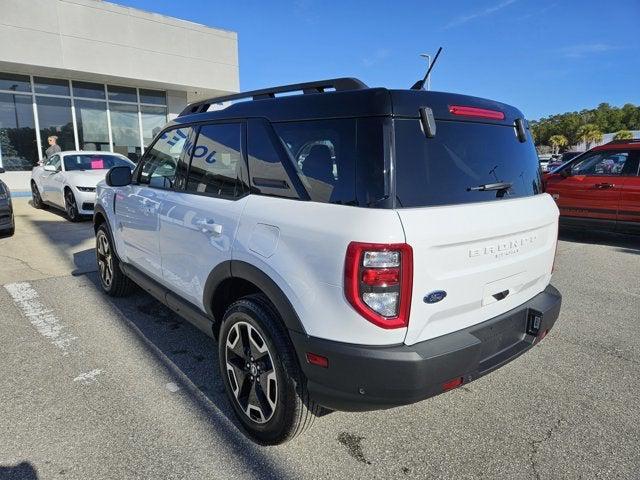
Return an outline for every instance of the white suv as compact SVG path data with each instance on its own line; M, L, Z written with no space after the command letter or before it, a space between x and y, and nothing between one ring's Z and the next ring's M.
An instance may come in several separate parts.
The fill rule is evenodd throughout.
M368 88L356 79L336 79L251 92L194 103L164 129L146 151L133 174L128 167L113 168L98 189L94 219L97 238L97 259L103 288L109 295L123 295L130 290L131 280L218 341L221 373L230 401L242 425L255 440L265 444L283 443L308 427L314 417L331 410L372 410L412 403L465 384L515 359L545 336L558 317L562 297L550 284L557 240L558 211L552 198L543 192L538 161L526 120L517 109L494 101L446 93ZM212 103L231 102L225 109L208 111Z

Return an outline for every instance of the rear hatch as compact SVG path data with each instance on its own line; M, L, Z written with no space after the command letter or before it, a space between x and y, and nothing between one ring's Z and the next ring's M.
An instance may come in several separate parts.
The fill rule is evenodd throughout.
M472 97L425 92L397 92L394 101L395 188L397 212L402 222L407 242L414 250L414 275L410 318L405 343L412 344L456 331L487 320L517 307L542 291L550 281L557 239L558 210L550 196L542 192L539 163L528 128L521 128L519 139L516 120L523 115L513 107ZM435 118L435 135L430 137L425 132L433 127L420 120L419 107L429 106Z

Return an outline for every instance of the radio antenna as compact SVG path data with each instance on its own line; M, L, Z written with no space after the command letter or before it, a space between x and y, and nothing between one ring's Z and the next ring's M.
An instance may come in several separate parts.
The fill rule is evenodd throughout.
M424 86L440 54L443 49L444 48L440 47L439 48L425 75L423 79L417 81L411 88L411 90L424 90Z

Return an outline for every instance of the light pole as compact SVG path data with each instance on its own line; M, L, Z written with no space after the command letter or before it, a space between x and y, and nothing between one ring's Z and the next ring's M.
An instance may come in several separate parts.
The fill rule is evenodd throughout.
M421 57L426 59L427 61L427 71L430 67L431 63L431 56L432 55L423 53L424 54L420 54ZM430 89L430 73L426 80L426 90L429 91Z

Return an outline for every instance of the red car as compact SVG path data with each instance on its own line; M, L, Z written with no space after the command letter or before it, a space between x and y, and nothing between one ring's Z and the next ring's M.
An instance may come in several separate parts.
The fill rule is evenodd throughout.
M625 140L612 142L594 148L575 158L545 175L546 191L553 196L560 210L560 221L562 226L600 228L630 233L640 233L640 140Z

